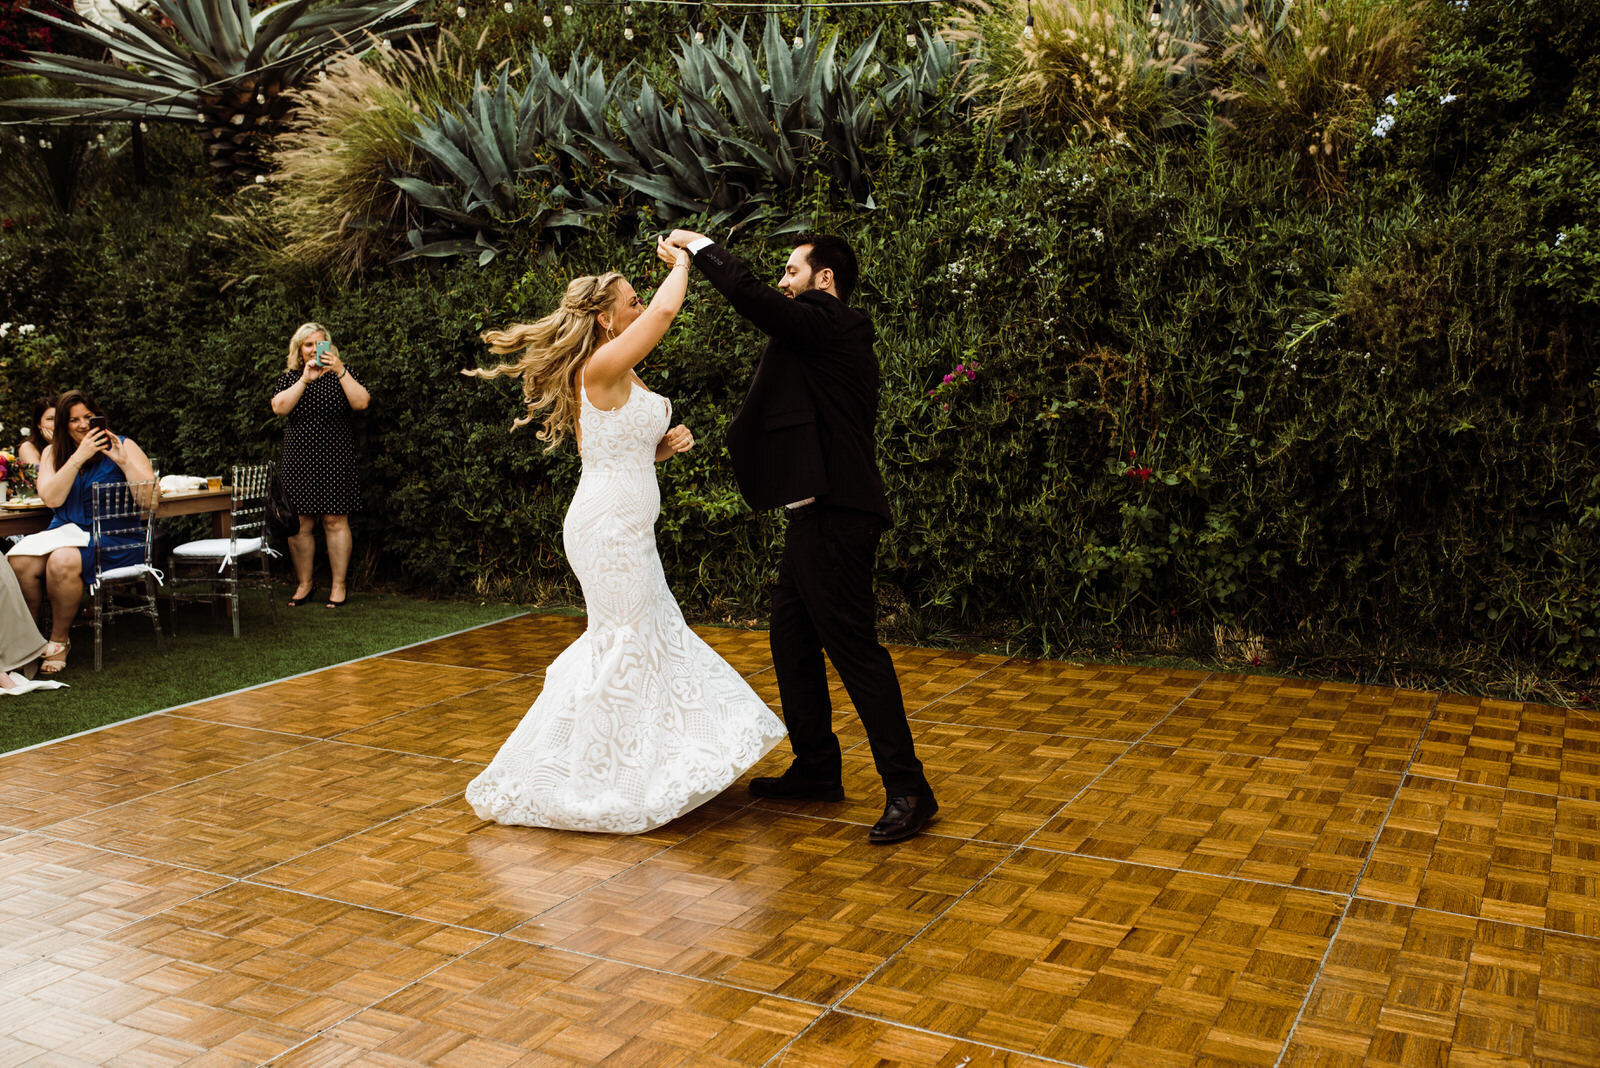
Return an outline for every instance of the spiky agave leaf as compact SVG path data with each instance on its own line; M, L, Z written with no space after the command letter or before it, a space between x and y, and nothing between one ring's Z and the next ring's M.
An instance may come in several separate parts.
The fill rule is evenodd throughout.
M285 95L340 52L360 52L377 41L414 32L421 25L404 23L404 16L421 0L350 0L311 10L311 0L288 0L252 14L248 0L151 0L171 29L116 0L121 20L112 24L72 23L40 11L33 14L65 32L87 41L108 54L109 60L92 60L46 52L32 52L13 65L18 71L73 85L88 94L70 101L41 97L7 101L7 107L24 113L91 120L130 119L200 123L208 163L221 180L236 183L265 172L264 151L270 138L282 130L290 105Z

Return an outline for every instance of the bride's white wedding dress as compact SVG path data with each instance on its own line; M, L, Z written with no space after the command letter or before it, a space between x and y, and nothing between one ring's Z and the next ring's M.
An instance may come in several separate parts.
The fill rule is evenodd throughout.
M587 630L548 667L542 692L487 768L468 785L465 797L480 817L502 823L599 832L638 833L666 824L720 793L786 735L782 723L734 669L688 627L666 581L656 547L653 526L661 508L653 455L670 422L670 401L633 382L627 401L614 411L595 408L580 385L581 477L564 522L564 549L582 587L588 615Z

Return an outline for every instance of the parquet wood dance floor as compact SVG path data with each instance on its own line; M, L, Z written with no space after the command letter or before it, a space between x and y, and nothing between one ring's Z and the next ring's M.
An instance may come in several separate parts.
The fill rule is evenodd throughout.
M681 821L632 838L485 825L461 795L533 700L546 665L583 627L581 618L528 616L0 757L0 1065L382 1065L857 1066L1600 1065L1600 721L1594 712L1374 687L894 648L915 735L943 809L928 835L883 848L865 841L883 802L859 723L839 713L848 800L839 804L753 802L741 783ZM764 633L701 631L774 704L777 698ZM773 773L787 760L783 745L752 772Z

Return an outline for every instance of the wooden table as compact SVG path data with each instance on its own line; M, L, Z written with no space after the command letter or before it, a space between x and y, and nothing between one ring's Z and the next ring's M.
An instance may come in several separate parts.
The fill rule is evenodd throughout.
M231 527L232 487L225 486L218 490L203 490L163 494L157 514L162 517L208 513L212 515L212 537L227 537ZM21 509L0 505L0 536L27 534L47 529L52 510L44 507Z

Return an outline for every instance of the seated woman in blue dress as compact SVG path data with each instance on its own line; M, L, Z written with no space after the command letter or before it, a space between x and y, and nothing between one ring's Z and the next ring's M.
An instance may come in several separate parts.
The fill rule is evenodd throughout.
M103 416L103 410L82 391L74 390L62 394L57 402L54 441L42 456L37 483L38 496L54 511L49 530L72 524L92 534L94 484L143 481L155 478L148 455L130 438L119 436L103 426L91 426L91 419ZM46 556L9 556L9 561L19 581L30 612L37 618L44 596L49 596L53 628L40 671L50 675L65 668L70 626L79 608L85 588L96 572L93 542L86 547L58 547ZM143 543L131 541L114 549L105 561L107 567L127 566L142 562Z

